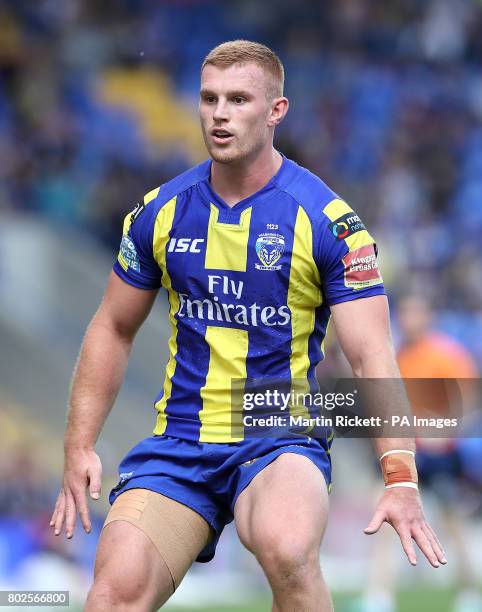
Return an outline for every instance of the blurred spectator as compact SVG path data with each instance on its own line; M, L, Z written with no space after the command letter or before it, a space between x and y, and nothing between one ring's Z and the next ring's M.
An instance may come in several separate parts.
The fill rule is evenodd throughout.
M417 447L416 459L419 476L419 483L424 494L434 496L442 524L441 537L445 546L449 545L457 571L456 585L457 593L453 608L454 612L479 612L482 608L482 598L478 589L479 576L472 561L466 535L468 513L474 513L480 506L471 502L471 498L480 499L480 485L464 469L465 464L463 460L465 441L460 438L432 438L420 437L416 439ZM462 403L468 412L473 410L475 397L474 391L479 372L469 352L460 344L445 334L433 330L433 318L431 309L427 300L417 296L406 296L398 305L398 319L401 335L398 362L402 376L407 379L427 379L418 386L413 385L411 395L418 405L428 399L427 394L437 392L437 388L423 384L430 379L456 379L462 396ZM360 612L395 612L396 571L392 563L387 563L387 559L392 559L393 538L389 539L385 531L379 540L369 583L364 600L360 604ZM480 456L482 439L473 437L469 448L477 447Z

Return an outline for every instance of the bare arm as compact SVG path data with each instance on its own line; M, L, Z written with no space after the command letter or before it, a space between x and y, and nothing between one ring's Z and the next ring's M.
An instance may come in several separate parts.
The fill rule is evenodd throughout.
M391 339L388 304L385 296L374 296L333 305L331 309L340 345L350 364L356 377L396 379L400 376ZM384 521L390 523L398 533L410 563L416 565L416 557L412 539L416 542L426 557L434 567L446 562L444 553L434 532L425 519L418 490L410 488L397 488L385 489L369 526L365 530L366 534L376 533ZM390 450L416 450L413 438L377 438L373 440L378 457ZM364 323L357 326L357 322Z
M331 310L337 334L341 347L351 366L355 377L364 378L396 379L401 377L396 360L390 332L388 303L385 296L375 296L370 298L365 298L334 305ZM415 444L413 438L373 438L373 444L379 457L388 450L396 449L415 450Z
M55 534L59 536L64 525L67 537L72 537L78 511L85 530L89 532L91 527L86 495L87 486L93 499L98 499L101 487L101 464L94 447L103 425L112 407L124 377L129 355L135 335L151 310L157 291L137 289L121 280L115 273L111 273L104 297L86 332L73 378L64 448L65 456L63 486L59 495L51 521Z

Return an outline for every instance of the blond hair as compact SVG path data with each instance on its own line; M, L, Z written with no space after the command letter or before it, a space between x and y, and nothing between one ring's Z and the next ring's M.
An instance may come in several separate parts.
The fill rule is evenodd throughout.
M211 65L222 68L226 68L234 64L244 64L252 62L258 65L267 73L270 78L267 93L268 97L272 99L283 95L284 77L284 68L282 63L278 56L268 47L262 44L246 40L236 40L223 43L211 50L204 60L201 69L201 73L206 65Z

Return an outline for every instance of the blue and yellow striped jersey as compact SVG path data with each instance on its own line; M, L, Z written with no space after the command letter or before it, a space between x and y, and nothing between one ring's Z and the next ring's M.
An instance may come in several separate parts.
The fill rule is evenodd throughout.
M316 366L323 356L322 345L333 304L384 293L383 283L378 271L374 241L355 212L317 177L284 157L280 170L263 189L230 208L212 189L210 183L210 161L204 162L149 193L125 219L120 252L113 269L125 282L142 289L166 288L169 297L171 331L168 362L163 387L155 403L159 415L154 432L202 442L231 442L239 440L232 432L231 380L238 379L314 380Z

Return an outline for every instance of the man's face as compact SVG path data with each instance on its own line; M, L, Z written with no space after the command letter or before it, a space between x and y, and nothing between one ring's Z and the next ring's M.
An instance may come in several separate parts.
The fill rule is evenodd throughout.
M430 308L427 302L420 298L411 296L402 300L398 308L398 317L400 328L406 342L411 343L416 342L424 337L430 331L431 319L431 315Z
M257 153L271 142L274 124L269 124L271 113L271 104L267 98L267 88L270 80L261 67L254 63L234 64L226 68L219 68L208 64L202 71L199 109L202 129L207 149L214 161L221 163L234 163L254 159Z

